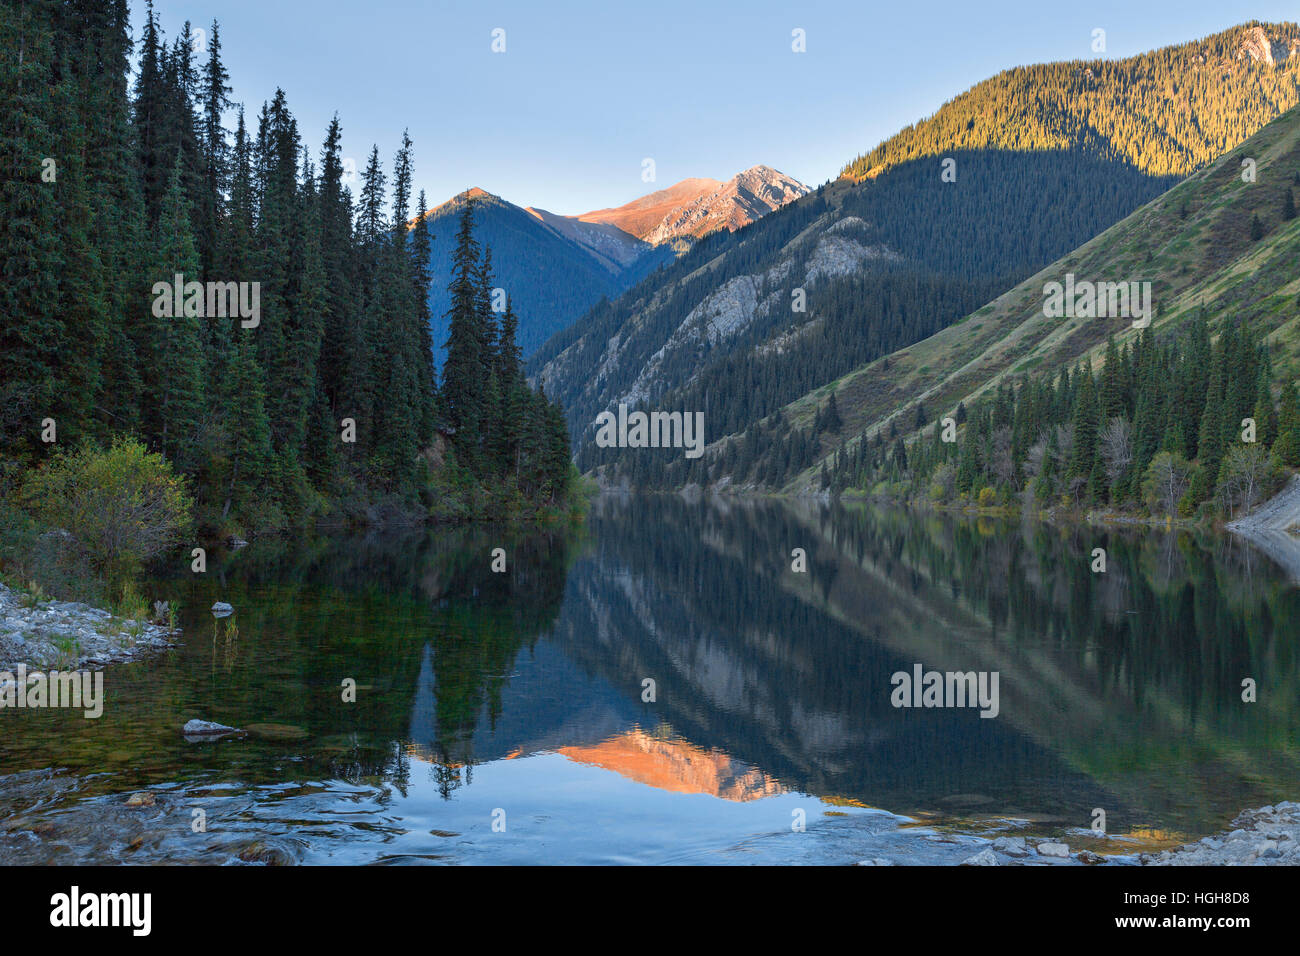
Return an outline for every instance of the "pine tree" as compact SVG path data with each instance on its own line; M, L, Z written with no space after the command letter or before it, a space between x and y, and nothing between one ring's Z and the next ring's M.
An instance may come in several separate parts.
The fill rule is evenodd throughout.
M1280 396L1278 416L1278 437L1273 446L1273 451L1286 466L1300 467L1300 397L1293 382L1288 381L1283 384Z
M48 450L37 440L43 417L56 419L60 444L139 434L191 479L205 529L253 529L307 521L324 497L393 495L412 507L428 492L420 485L421 455L439 425L428 294L433 251L424 196L411 226L412 142L405 134L394 165L391 220L384 205L385 177L373 149L355 210L343 173L337 117L326 134L318 177L281 89L262 107L252 136L241 107L232 144L221 122L231 94L217 22L212 23L204 62L196 66L188 22L172 43L165 42L152 2L147 6L135 86L128 90L130 46L127 0L27 1L0 11L0 42L21 55L0 58L0 158L8 173L0 182L0 246L6 280L0 284L0 444L3 468L29 466ZM491 308L492 266L473 238L473 203L466 202L452 283L455 315L443 390L456 458L514 514L515 485L538 503L563 499L571 468L563 409L526 385L520 366L517 317L510 301L499 324ZM213 313L205 282L259 283L260 324L254 328ZM357 444L338 441L342 418L356 419Z
M453 445L462 464L472 468L476 466L482 420L482 388L486 371L483 353L483 335L478 307L479 247L473 236L474 198L465 194L460 214L455 248L451 260L450 306L446 314L449 329L440 395L440 408L452 433Z
M839 433L843 426L843 420L838 409L835 392L832 390L825 409L825 416L823 424L824 429L834 434Z
M223 519L230 515L233 505L235 513L245 515L266 503L266 484L273 457L268 416L266 410L265 377L256 360L254 346L251 337L243 336L237 341L221 380L223 388L218 396L219 409L228 434L228 462L223 469L217 487L221 502L220 514Z
M1097 463L1097 436L1100 414L1097 392L1091 371L1087 366L1081 368L1076 378L1078 384L1072 421L1074 440L1073 451L1068 473L1072 477L1090 478Z
M174 461L182 471L196 465L195 449L200 423L205 411L204 387L205 379L200 313L195 307L201 304L185 296L179 315L169 303L162 311L174 313L158 317L159 308L155 308L156 351L150 364L153 379L148 383L152 406L152 433L160 450ZM158 281L171 286L179 275L186 285L198 279L199 261L191 231L188 202L182 185L182 159L178 152L158 223L153 272ZM163 298L172 298L171 291L163 291Z
M204 66L200 94L203 114L202 119L200 147L206 174L203 197L205 220L214 226L204 234L200 247L204 277L213 277L218 257L217 246L221 238L217 225L223 218L223 196L226 191L229 172L229 147L222 121L223 114L231 106L229 76L221 58L219 24L213 19L207 40L207 60Z
M419 192L417 220L411 231L410 245L412 290L418 334L418 377L420 400L418 429L420 443L423 447L432 441L435 426L437 381L433 358L432 317L429 299L429 290L432 279L432 236L429 224L429 214L424 191Z

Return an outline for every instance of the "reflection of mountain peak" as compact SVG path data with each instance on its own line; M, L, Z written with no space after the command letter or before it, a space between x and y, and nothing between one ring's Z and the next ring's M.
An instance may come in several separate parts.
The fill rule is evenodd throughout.
M746 802L786 792L780 783L760 770L720 752L703 749L683 740L656 737L638 728L595 744L559 748L557 752L575 762L599 767L661 790L682 793L702 793L735 802Z

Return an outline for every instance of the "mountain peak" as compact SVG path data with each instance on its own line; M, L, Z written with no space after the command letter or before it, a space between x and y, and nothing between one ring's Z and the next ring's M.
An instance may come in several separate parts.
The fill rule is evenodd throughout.
M428 211L428 215L433 215L444 210L457 208L467 200L503 202L499 197L477 186L474 186L456 194L442 203ZM412 225L420 219L418 213L411 221Z
M737 174L731 179L676 210L641 239L656 245L686 235L699 238L721 229L735 231L811 191L806 185L768 166L760 164L751 167Z
M700 238L719 229L734 231L810 191L809 187L768 166L759 164L742 171L725 183L711 178L689 178L618 207L583 213L576 217L581 221L611 224L653 245L658 245L680 237Z

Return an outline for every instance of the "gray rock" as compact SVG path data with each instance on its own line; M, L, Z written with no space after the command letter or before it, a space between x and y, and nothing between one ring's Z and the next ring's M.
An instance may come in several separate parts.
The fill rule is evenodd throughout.
M1038 843L1037 849L1038 855L1054 858L1058 858L1065 859L1070 857L1070 850L1067 844L1055 842Z
M1024 837L999 837L993 841L992 848L996 851L1012 857L1025 857L1029 855Z
M207 721L192 719L183 726L182 733L187 736L202 736L227 734L240 732L235 728Z
M960 865L965 866L995 866L1000 865L997 857L991 849L986 848L963 861Z
M228 603L222 602L215 602L211 609L214 616L220 618L230 616L234 611L233 606Z

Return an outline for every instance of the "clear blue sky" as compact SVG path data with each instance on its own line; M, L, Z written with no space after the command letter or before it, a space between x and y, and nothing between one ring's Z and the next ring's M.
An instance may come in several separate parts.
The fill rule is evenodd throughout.
M1203 36L1251 19L1274 22L1298 17L1294 3L1221 0L1132 0L1081 5L1003 0L884 3L856 0L573 2L558 0L498 3L413 0L156 0L163 28L173 39L187 19L201 27L218 18L234 96L252 117L280 85L314 157L336 110L343 126L345 154L361 165L376 142L387 171L405 126L415 143L417 189L424 187L433 205L474 184L516 203L568 214L619 204L692 175L723 179L761 162L815 186L835 176L844 163L976 82L1012 65L1090 57L1093 28L1106 29L1108 57L1120 57ZM649 156L657 163L657 183L642 183L641 162ZM805 30L807 53L791 52L791 30ZM137 40L143 23L144 0L131 0ZM506 52L492 53L492 29L505 29Z

